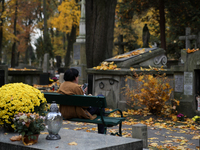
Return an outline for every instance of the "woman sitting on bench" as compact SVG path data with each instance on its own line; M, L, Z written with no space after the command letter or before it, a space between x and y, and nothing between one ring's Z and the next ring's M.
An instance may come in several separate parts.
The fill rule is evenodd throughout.
M64 74L64 78L65 82L63 82L60 86L58 93L62 94L71 95L84 95L84 93L80 86L78 84L79 72L78 70L74 68L71 68L67 70L66 71ZM82 107L74 106L60 105L59 109L61 113L65 119L78 118L95 119L96 117L94 114L100 115L100 111L99 108L95 107ZM104 134L104 126L100 124L98 124L98 133ZM102 94L101 96L103 96Z

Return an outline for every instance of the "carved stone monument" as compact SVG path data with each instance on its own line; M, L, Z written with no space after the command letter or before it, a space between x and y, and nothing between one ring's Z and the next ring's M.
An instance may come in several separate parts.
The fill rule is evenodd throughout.
M93 76L93 83L90 83L89 86L93 86L92 90L93 88L92 94L94 95L103 94L106 98L108 107L111 108L118 108L122 110L126 110L128 108L127 104L127 100L124 95L122 91L124 91L122 89L126 84L125 82L127 74L133 76L134 72L130 70L130 66L136 69L135 73L140 73L143 72L141 68L149 68L149 66L154 67L160 68L162 65L164 69L165 68L166 68L167 61L167 57L165 55L165 50L161 48L140 48L118 56L120 56L120 59L117 55L117 57L110 58L105 60L107 62L114 62L120 70L95 70L91 68L87 69L88 75ZM132 87L136 82L133 80L127 83ZM168 71L164 71L172 78L172 72ZM155 74L158 72L154 71L148 71L145 73L150 73ZM143 52L142 53L135 55L130 55L139 51ZM173 83L170 83L172 86L173 87ZM129 57L124 57L126 56L131 56Z
M178 100L180 100L180 104L177 108L178 111L189 117L193 117L195 115L200 115L200 111L197 111L198 106L198 102L196 98L200 93L200 62L200 52L199 50L192 53L187 53L187 49L192 47L190 47L190 42L191 40L195 40L197 39L196 35L189 35L191 34L191 30L190 28L186 28L186 36L182 36L178 38L181 40L185 40L185 47L186 49L182 49L181 52L181 56L179 65L175 65L171 67L171 71L175 72L174 73L175 86L174 89L174 98Z
M85 0L83 0L80 2L81 6L81 15L79 27L79 35L76 40L76 41L73 46L73 64L71 66L72 68L76 68L79 72L79 84L83 84L83 83L87 82L87 77L86 68L87 68L86 61L86 54L85 37L86 33L85 20Z

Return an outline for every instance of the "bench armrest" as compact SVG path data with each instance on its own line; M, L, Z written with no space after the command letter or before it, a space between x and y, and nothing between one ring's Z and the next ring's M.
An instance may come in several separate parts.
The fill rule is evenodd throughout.
M123 116L123 114L121 110L119 109L114 109L114 110L107 112L105 112L105 114L109 114L115 112L115 111L119 111L121 115L122 118Z

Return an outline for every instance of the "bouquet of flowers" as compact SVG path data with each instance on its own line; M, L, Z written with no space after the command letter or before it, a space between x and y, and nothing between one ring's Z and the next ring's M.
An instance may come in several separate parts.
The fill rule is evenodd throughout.
M36 112L41 114L44 113L46 106L46 98L45 98L43 93L42 93L37 89L27 84L19 83L9 83L11 84L6 84L1 87L0 90L0 125L2 124L7 130L12 131L14 115L19 113L20 112L28 113L31 112Z
M14 118L13 120L14 124L15 132L18 132L21 136L22 134L22 139L23 143L27 143L26 141L33 139L33 140L37 140L38 136L40 133L41 130L42 132L45 128L44 119L46 118L43 116L39 116L39 114L35 113L18 113Z
M180 121L184 121L184 115L180 113L177 115L177 117L179 120Z

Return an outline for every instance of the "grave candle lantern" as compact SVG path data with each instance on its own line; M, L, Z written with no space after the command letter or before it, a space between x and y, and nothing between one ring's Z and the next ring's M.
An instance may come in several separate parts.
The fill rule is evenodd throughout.
M46 116L45 122L47 130L48 130L49 134L50 135L47 135L46 139L49 140L56 140L61 139L60 135L58 133L62 125L63 118L61 113L59 111L57 104L56 105L55 101L53 101L50 107L50 111Z

